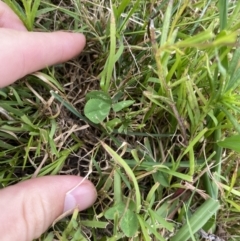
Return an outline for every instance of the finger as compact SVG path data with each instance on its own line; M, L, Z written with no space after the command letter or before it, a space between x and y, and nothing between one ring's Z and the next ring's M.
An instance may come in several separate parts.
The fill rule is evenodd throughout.
M1 1L0 2L0 28L8 28L23 31L27 31L26 27L24 25L20 19L18 17L8 6L8 5Z
M0 221L0 234L1 240L8 241L16 240L21 241L31 241L34 239L39 237L52 223L58 216L62 214L65 206L65 211L75 208L77 205L80 210L85 209L93 204L96 198L96 191L91 182L85 181L70 193L71 198L66 198L66 193L79 183L82 179L81 177L73 176L47 176L44 177L33 179L8 187L0 191L0 206L1 210Z
M9 84L20 78L21 78L28 74L51 65L69 60L79 54L85 46L85 39L84 35L76 33L59 32L49 33L27 32L23 32L12 30L0 29L0 37L1 41L0 50L0 77L1 75L0 84L0 88Z

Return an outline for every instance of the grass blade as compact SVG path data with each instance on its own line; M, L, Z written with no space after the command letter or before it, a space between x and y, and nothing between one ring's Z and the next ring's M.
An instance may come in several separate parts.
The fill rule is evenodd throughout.
M105 150L109 153L118 165L122 166L129 177L133 183L135 189L136 195L136 213L139 213L141 208L141 196L138 183L134 174L130 167L127 164L116 152L111 149L108 145L101 141L101 143Z
M115 57L116 45L116 23L113 9L111 3L111 11L110 30L110 47L108 59L106 63L103 71L101 74L101 80L100 85L102 89L106 92L107 92L109 88L112 75L114 68L115 63L114 61Z
M219 17L220 19L220 30L221 30L225 29L227 25L227 21L228 7L228 0L219 0L219 4L218 2L220 15Z
M162 46L166 43L168 36L169 29L171 20L172 10L173 4L173 0L170 0L168 4L168 6L166 12L164 16L163 28L162 30L160 46Z
M193 233L193 234L200 230L205 224L217 211L220 207L220 206L219 202L213 199L207 199L209 200L205 201L189 219L189 224ZM179 241L179 240L183 241L187 241L191 236L190 231L189 233L189 228L187 224L185 224L174 236L171 240L172 241Z
M234 11L233 12L229 18L228 20L227 27L228 29L232 27L234 23L238 18L240 10L240 1L237 1L237 3L234 7Z
M239 146L240 140L240 135L234 135L236 136L231 136L227 138L226 137L223 141L219 141L217 144L221 147L230 149L240 153L240 144Z
M220 107L220 109L224 112L227 117L231 122L234 127L239 134L240 134L240 124L239 124L237 119L231 114L229 110L224 107Z

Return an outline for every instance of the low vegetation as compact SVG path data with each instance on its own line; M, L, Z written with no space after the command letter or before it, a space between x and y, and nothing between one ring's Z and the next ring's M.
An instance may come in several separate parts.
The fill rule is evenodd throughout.
M96 186L98 191L98 199L93 207L79 214L76 210L70 218L61 219L39 239L44 241L57 240L135 240L185 241L190 240L239 240L240 205L239 176L240 129L239 120L240 107L239 94L240 72L239 64L240 52L239 46L240 2L232 0L184 0L180 1L170 0L133 0L92 1L22 0L19 4L15 1L5 0L22 19L29 31L41 31L68 30L85 33L87 40L87 45L83 53L77 59L38 72L24 78L13 85L0 90L0 174L2 187L33 177L56 174L77 174L88 177Z

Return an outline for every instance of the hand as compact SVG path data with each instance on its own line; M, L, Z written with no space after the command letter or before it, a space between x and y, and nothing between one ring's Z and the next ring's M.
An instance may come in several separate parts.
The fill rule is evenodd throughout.
M56 218L64 212L73 209L77 207L81 210L85 209L93 204L96 199L96 191L93 185L90 181L85 180L76 189L71 190L81 182L82 178L75 176L48 176L25 181L17 184L0 190L0 234L1 240L8 241L16 240L21 241L30 241L40 236L52 223ZM58 32L54 33L29 33L16 15L4 3L0 1L0 88L12 83L16 80L28 74L50 65L68 60L80 53L85 44L85 39L83 35L79 34Z
M54 64L66 61L76 56L81 52L85 45L85 39L84 35L77 33L58 32L50 33L27 32L27 31L21 21L7 5L0 1L0 67L0 88L4 86L8 85L30 73Z

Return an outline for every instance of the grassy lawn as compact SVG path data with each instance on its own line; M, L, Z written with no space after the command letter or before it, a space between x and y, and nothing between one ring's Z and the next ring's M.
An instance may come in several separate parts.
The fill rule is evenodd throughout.
M98 199L93 207L79 214L77 211L70 217L59 220L39 240L45 241L58 240L97 240L106 241L124 240L143 241L158 240L163 241L212 240L217 241L240 240L240 188L239 181L240 123L240 98L239 94L240 74L239 62L240 54L239 42L240 12L240 1L234 0L131 0L97 0L33 1L32 6L28 5L30 1L22 0L20 5L6 0L19 15L30 31L46 31L65 30L85 33L88 42L83 53L76 59L38 72L24 78L13 85L0 90L0 178L2 187L34 177L57 174L67 174L87 176L96 186L98 191Z

